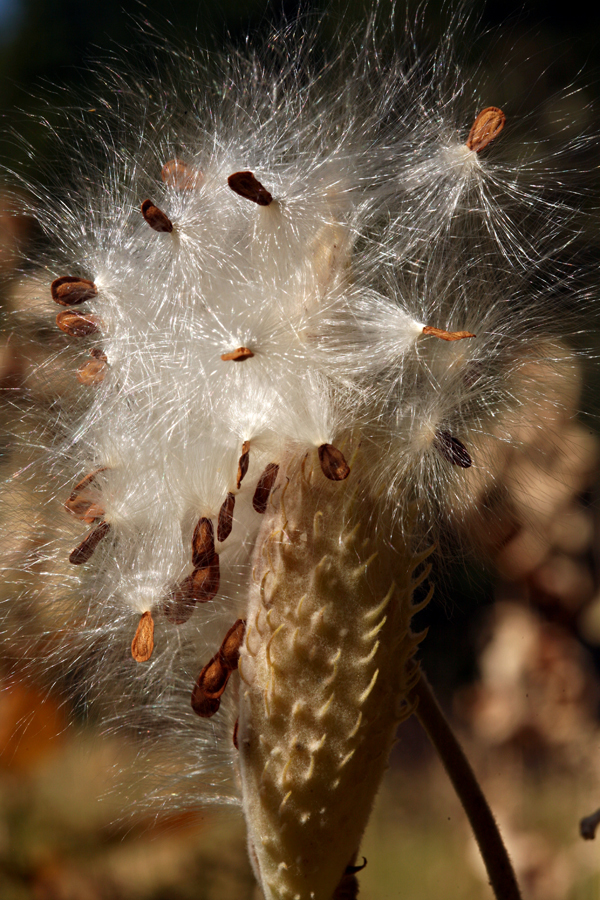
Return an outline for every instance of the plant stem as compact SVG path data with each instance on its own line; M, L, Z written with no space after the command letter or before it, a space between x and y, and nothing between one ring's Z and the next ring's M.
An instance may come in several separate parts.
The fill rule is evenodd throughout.
M417 701L415 713L439 755L468 817L485 864L491 885L497 900L521 900L521 895L513 868L492 812L465 754L442 711L423 672L410 692L409 698Z

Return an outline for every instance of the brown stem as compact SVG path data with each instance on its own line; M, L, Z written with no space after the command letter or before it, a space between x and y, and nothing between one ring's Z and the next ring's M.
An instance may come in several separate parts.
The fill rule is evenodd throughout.
M419 679L409 694L409 698L417 701L415 713L438 753L467 815L480 849L495 896L499 900L521 900L521 895L511 863L496 822L476 777L458 741L438 704L430 686L422 672Z

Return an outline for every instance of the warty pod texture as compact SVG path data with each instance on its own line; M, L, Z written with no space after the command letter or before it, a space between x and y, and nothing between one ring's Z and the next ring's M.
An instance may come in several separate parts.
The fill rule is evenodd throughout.
M398 723L412 711L405 699L416 674L411 616L432 594L419 592L438 533L494 488L494 455L560 416L576 360L563 341L576 327L572 312L591 298L584 278L561 262L580 229L576 193L565 191L558 202L549 189L576 146L544 160L542 148L509 159L502 147L505 114L465 85L447 48L427 61L381 50L372 24L360 38L313 61L314 37L297 26L272 35L262 50L220 57L176 57L177 78L148 81L106 70L104 99L83 112L64 149L74 164L67 187L38 192L34 211L52 247L21 289L62 336L35 376L67 367L78 390L23 411L23 444L33 450L11 481L11 503L33 483L48 519L37 521L5 562L7 582L25 584L7 605L7 630L18 643L24 608L45 616L44 661L50 672L77 663L90 697L105 698L106 716L173 750L164 802L241 801L248 824L250 858L267 900L331 900L357 891L351 869Z

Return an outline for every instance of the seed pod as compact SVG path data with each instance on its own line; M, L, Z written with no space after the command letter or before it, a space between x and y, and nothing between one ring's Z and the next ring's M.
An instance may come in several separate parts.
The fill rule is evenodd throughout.
M250 441L244 441L242 448L242 453L239 459L236 484L237 489L239 490L243 479L247 472L249 464L249 457Z
M82 337L91 335L98 331L100 327L100 321L97 317L90 314L83 314L71 311L66 311L58 314L56 318L56 324L62 331L72 336Z
M54 280L51 285L51 295L53 300L57 303L64 306L71 306L80 304L89 300L96 296L98 292L96 286L92 281L76 276L63 276Z
M440 431L435 434L434 446L443 457L449 462L462 468L468 468L473 464L470 455L462 442L448 432L442 432Z
M431 326L424 326L422 333L427 336L434 336L446 341L456 341L471 337L475 337L476 335L467 331L460 331L450 332Z
M341 451L330 444L321 444L318 449L318 454L321 467L323 473L329 480L336 481L341 481L346 479L350 473L350 469Z
M141 211L145 220L152 229L160 233L170 233L174 230L172 223L165 213L153 204L151 200L147 199L141 205Z
M191 190L201 185L203 181L203 176L201 171L190 166L178 159L173 159L164 164L161 171L161 176L164 183L168 186L177 190Z
M245 620L238 619L227 633L222 643L219 651L219 655L225 667L230 671L236 670L238 666L239 655L239 651L242 644L245 632L246 624Z
M501 132L505 124L506 118L504 113L499 108L493 107L488 107L481 111L477 116L470 131L466 144L468 149L475 152L479 152L489 145Z
M221 361L244 361L250 358L254 357L254 353L248 348L244 347L240 347L235 350L221 355Z
M152 616L150 612L146 611L141 617L134 637L131 646L131 652L133 659L137 662L144 662L150 659L154 646L154 624Z
M272 196L255 177L251 171L241 171L233 174L228 177L228 183L230 188L240 196L251 201L256 203L261 206L268 206L273 200Z
M77 373L77 379L82 384L90 386L102 383L108 371L108 367L106 363L100 359L93 359L79 366Z
M190 577L191 581L190 591L193 598L196 602L203 603L212 600L218 592L220 581L220 571L219 556L215 553L209 566L195 569Z
M229 492L219 511L217 531L217 537L219 542L225 541L232 531L234 507L235 507L235 495Z
M192 540L192 562L195 568L204 568L210 565L215 555L214 534L214 527L211 519L201 516L195 528Z
M98 544L106 535L110 529L110 523L102 522L88 533L80 545L72 551L69 557L69 562L74 565L79 565L88 561L93 554Z
M253 498L253 508L257 513L264 514L266 510L270 494L277 477L279 469L278 464L270 463L266 467L259 479Z

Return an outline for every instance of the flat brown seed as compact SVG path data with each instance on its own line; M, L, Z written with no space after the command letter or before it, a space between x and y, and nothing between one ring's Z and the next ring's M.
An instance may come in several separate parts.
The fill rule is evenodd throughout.
M133 659L137 662L145 662L149 660L152 654L154 646L154 622L150 612L146 611L141 617L134 637L131 646L131 652Z
M470 131L466 144L468 149L475 152L479 152L489 145L500 133L505 125L506 119L505 114L499 108L493 107L488 107L481 111L477 116Z
M191 702L192 708L197 715L204 718L210 718L219 710L220 704L220 699L207 698L196 685L192 693Z
M92 482L96 477L100 473L108 470L108 467L102 466L83 477L74 487L70 496L69 500L71 500Z
M73 499L69 498L64 505L66 510L78 519L85 522L87 524L91 524L98 519L103 517L105 513L104 508L91 496L86 491Z
M164 183L170 187L179 190L191 190L201 185L203 181L203 176L201 171L190 166L178 159L173 159L164 164L161 171L161 176Z
M219 542L225 541L232 531L233 521L233 516L235 504L235 495L229 492L219 511L217 530L217 537Z
M107 363L107 357L105 353L99 348L91 348L90 351L90 356L94 358L102 361Z
M321 444L318 449L318 454L321 467L324 475L329 479L333 481L341 481L346 479L350 473L350 469L341 451L330 444Z
M148 225L154 230L161 233L171 233L173 230L173 224L164 212L154 205L151 200L147 199L141 204L141 211L144 218Z
M241 171L233 174L228 177L228 183L230 188L240 196L251 201L256 203L261 206L268 206L273 200L272 196L255 177L251 171Z
M472 464L472 460L466 448L460 440L453 436L448 432L442 432L440 431L435 434L434 445L440 454L449 462L462 468L469 468Z
M194 611L195 601L193 594L193 580L191 574L181 582L170 594L163 603L163 612L168 621L176 625L181 625L188 621Z
M247 472L249 464L249 457L250 441L244 441L242 448L242 453L239 459L236 484L237 489L239 490L243 479Z
M88 533L80 545L72 551L69 557L69 562L74 565L80 565L86 562L90 559L99 543L106 535L110 529L110 523L102 522Z
M211 519L201 516L195 528L192 540L192 561L194 568L204 568L210 565L215 554L214 535L214 527Z
M108 371L108 365L103 361L99 359L93 359L79 366L77 373L77 378L80 383L88 386L95 385L102 383Z
M272 463L268 464L260 477L255 490L252 503L254 509L257 513L264 514L266 510L270 494L277 477L279 469L277 464Z
M223 663L218 653L202 670L198 678L196 687L206 697L212 699L217 699L221 697L224 692L228 682L230 674L230 670Z
M196 602L203 603L212 600L218 592L220 581L220 571L219 556L215 553L209 566L198 568L193 571L191 577L191 595Z
M458 331L450 332L431 326L424 326L422 333L427 336L433 336L446 341L455 341L477 336L475 334L467 331Z
M59 304L65 306L71 306L80 304L89 300L96 296L98 292L96 286L92 281L75 276L62 276L51 283L51 295L54 301Z
M230 671L234 671L238 667L239 651L243 641L246 625L246 620L238 619L227 633L220 647L219 654L224 666Z
M232 741L233 739L233 744L236 750L239 750L238 741L239 717L235 722L233 732Z
M62 331L70 335L79 337L88 336L97 332L100 327L100 321L97 317L90 314L83 314L71 311L65 311L58 314L56 318L56 324Z
M235 350L221 355L221 361L244 361L250 358L254 357L254 353L248 348L244 347L240 347Z

